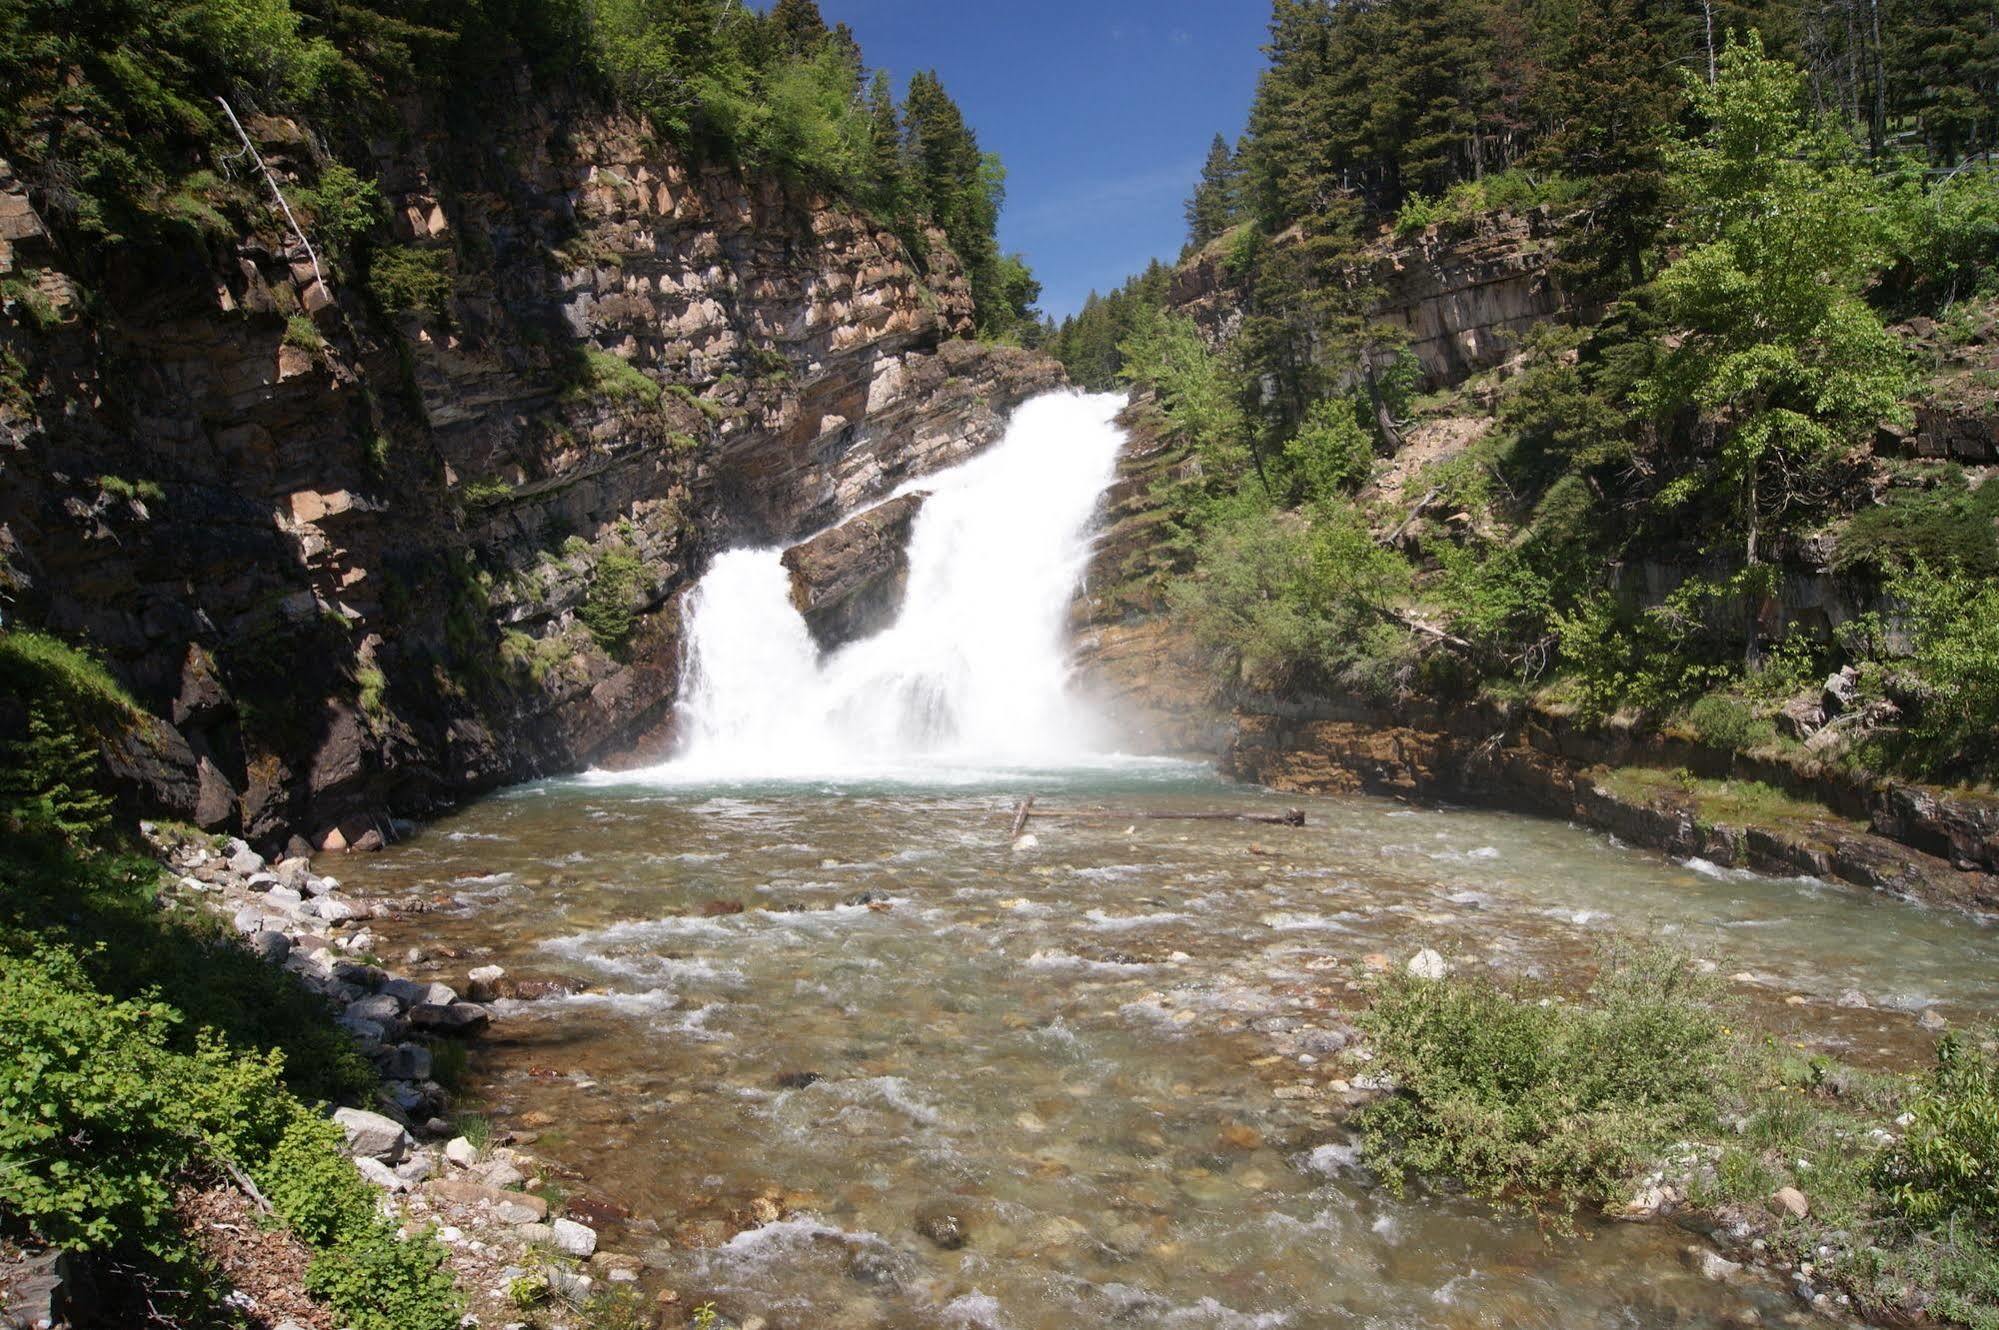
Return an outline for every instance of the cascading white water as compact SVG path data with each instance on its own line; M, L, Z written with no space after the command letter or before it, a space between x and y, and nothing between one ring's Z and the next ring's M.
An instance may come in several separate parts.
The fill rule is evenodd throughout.
M910 534L907 592L897 621L885 631L821 657L791 599L780 549L742 549L721 554L691 596L680 755L662 767L621 777L675 781L976 777L980 770L1073 765L1092 754L1092 721L1068 691L1067 607L1087 565L1091 516L1113 476L1122 435L1113 422L1121 397L1060 392L1036 398L1017 409L1002 441L982 456L908 486L930 491Z

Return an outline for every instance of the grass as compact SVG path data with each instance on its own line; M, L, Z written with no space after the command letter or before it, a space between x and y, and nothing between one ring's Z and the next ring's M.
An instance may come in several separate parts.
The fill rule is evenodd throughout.
M1822 804L1796 798L1764 782L1693 777L1689 772L1643 767L1622 767L1609 770L1598 777L1598 783L1614 795L1635 802L1647 802L1662 796L1690 798L1700 819L1710 824L1740 827L1805 822L1847 821Z
M141 710L133 697L94 654L49 635L31 630L17 629L0 633L0 679L25 693L45 688L57 695L63 702L91 716L137 717Z
M1498 1205L1552 1214L1559 1229L1582 1207L1620 1210L1650 1174L1682 1184L1690 1202L1740 1239L1761 1232L1773 1258L1793 1266L1811 1262L1818 1286L1847 1294L1862 1314L1899 1323L1922 1319L1999 1330L1999 1066L1979 1047L1947 1035L1929 1072L1900 1076L1867 1073L1738 1032L1719 989L1674 952L1610 958L1584 998L1502 990L1481 979L1386 977L1362 1020L1381 1072L1399 1087L1361 1112L1364 1158L1394 1188L1416 1175L1450 1177ZM1775 1210L1773 1193L1788 1185L1808 1198L1803 1219Z
M659 406L663 391L661 385L621 358L593 347L583 349L575 364L574 380L563 396L571 402L585 402L601 399L653 408Z

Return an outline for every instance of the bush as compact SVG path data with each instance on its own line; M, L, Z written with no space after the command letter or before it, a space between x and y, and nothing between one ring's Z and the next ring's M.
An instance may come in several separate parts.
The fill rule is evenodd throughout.
M1709 694L1698 699L1687 711L1688 722L1702 743L1731 752L1747 752L1774 742L1776 735L1774 724L1739 699L1722 694Z
M614 401L656 407L660 402L664 391L661 385L622 358L593 347L583 349L575 370L575 380L567 395L574 401L588 401L600 397Z
M393 314L427 312L444 318L454 286L448 257L443 251L395 245L376 251L368 268L368 288L383 310Z
M1356 491L1368 480L1375 459L1371 433L1360 424L1353 402L1342 397L1315 402L1296 436L1285 446L1283 458L1291 477L1293 500L1313 501Z
M1957 573L1941 573L1921 564L1889 585L1891 594L1906 605L1912 652L1907 663L1920 692L1919 713L1909 732L1919 747L1921 759L1933 767L1990 769L1992 736L1999 733L1999 585Z
M1392 602L1407 590L1409 570L1398 555L1377 545L1358 514L1348 504L1320 504L1309 521L1256 508L1219 519L1199 544L1198 576L1170 587L1168 597L1229 676L1254 688L1275 688L1290 682L1329 678L1371 654L1371 630L1381 624Z
M578 616L602 650L613 654L621 651L628 641L635 625L632 602L643 568L639 558L627 548L620 547L607 550L594 569L584 604L578 609Z
M1935 1066L1906 1108L1913 1118L1897 1148L1883 1161L1880 1180L1897 1210L1909 1220L1928 1227L1962 1217L1982 1227L1989 1234L1999 1233L1999 1067L1977 1048L1951 1033L1938 1042Z
M1535 651L1551 633L1552 586L1520 549L1502 544L1475 549L1444 543L1434 550L1442 573L1430 589L1444 611L1450 630L1471 642L1485 658L1517 664L1523 672L1547 653Z
M1580 1199L1606 1204L1628 1197L1628 1184L1661 1146L1713 1121L1729 1050L1713 987L1678 953L1660 952L1607 965L1582 1004L1536 1001L1473 979L1420 980L1400 975L1383 984L1363 1020L1382 1071L1396 1080L1398 1091L1362 1112L1366 1159L1398 1191L1412 1172L1453 1176L1480 1197L1533 1208L1552 1198L1572 1210Z

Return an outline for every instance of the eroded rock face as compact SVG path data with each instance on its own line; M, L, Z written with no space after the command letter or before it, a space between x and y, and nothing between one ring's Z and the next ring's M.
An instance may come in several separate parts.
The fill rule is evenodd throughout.
M144 807L274 846L300 834L315 845L379 843L392 819L513 779L657 750L669 737L680 659L678 599L719 547L799 539L996 440L1013 405L1063 381L1053 360L970 342L970 289L941 242L920 269L895 236L850 210L782 181L690 166L636 122L568 103L519 75L489 98L477 151L448 133L442 108L404 106L407 135L371 147L392 218L376 254L402 252L449 277L450 295L436 306L385 313L350 256L327 254L328 290L277 218L252 214L237 236L162 265L52 239L33 186L0 161L0 275L41 293L35 325L19 301L0 312L0 347L26 370L0 401L0 579L10 619L90 641L156 717L111 755ZM318 178L307 125L252 117L247 128L288 188Z
M1381 295L1371 314L1375 319L1401 327L1428 383L1450 383L1500 364L1517 352L1520 333L1566 312L1567 299L1547 267L1552 251L1548 218L1538 212L1523 215L1493 214L1464 225L1436 224L1409 238L1387 233L1364 250L1353 280L1373 285ZM1240 320L1240 299L1224 253L1208 253L1175 271L1170 301L1214 336L1228 336Z
M921 491L905 494L856 515L840 525L786 551L781 560L791 576L793 601L822 652L870 635L891 624L900 608L907 583L909 538L916 517L928 495Z

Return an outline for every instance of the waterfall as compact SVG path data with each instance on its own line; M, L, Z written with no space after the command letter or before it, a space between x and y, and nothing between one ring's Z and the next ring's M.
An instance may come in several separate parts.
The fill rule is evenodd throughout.
M780 548L740 549L723 553L690 595L678 755L662 767L623 776L675 781L978 778L979 772L1072 766L1092 758L1092 719L1069 693L1067 611L1089 560L1091 518L1113 475L1122 435L1113 422L1122 397L1058 391L1022 404L998 444L973 460L908 485L930 492L909 535L907 589L898 619L884 631L821 657L791 599Z

